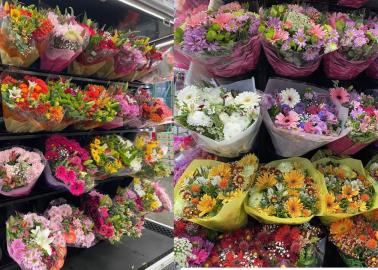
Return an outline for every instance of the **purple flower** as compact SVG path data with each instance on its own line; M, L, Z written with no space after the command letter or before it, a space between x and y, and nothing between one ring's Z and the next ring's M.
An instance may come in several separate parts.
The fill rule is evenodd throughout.
M207 49L210 53L212 51L214 52L219 50L220 48L217 42L212 42L214 43L209 43Z
M281 22L279 18L275 17L270 17L267 23L267 26L270 28L280 28Z
M359 36L355 38L353 42L353 43L355 47L361 47L368 43L368 39L362 36Z
M260 24L260 20L257 18L255 17L251 19L250 27L248 31L248 33L252 36L256 35L258 32L258 28Z
M319 55L319 49L312 47L307 49L306 50L303 55L303 59L307 61L312 61L316 59Z
M227 31L236 33L237 31L238 33L239 27L239 26L236 20L231 20L226 24L225 28Z
M281 112L285 115L287 115L291 109L289 108L291 107L286 104L282 104L281 107Z
M295 107L294 109L296 113L297 112L299 114L303 114L305 111L306 107L304 103L298 103Z
M202 51L208 47L205 36L206 32L205 28L201 27L197 27L199 28L188 29L184 34L184 45L183 47L184 51L191 52L189 53L194 53Z
M300 28L294 36L294 40L295 42L300 48L304 48L306 45L306 41L307 41L306 37L304 33L304 29L302 28Z

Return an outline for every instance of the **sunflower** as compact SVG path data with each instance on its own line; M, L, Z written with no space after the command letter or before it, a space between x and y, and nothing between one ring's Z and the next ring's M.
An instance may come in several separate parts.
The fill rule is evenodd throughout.
M326 207L327 214L328 213L332 213L337 212L338 208L339 210L339 206L335 201L335 196L332 194L331 193L327 193L325 197Z
M197 206L197 208L200 212L199 215L199 217L201 217L206 214L210 212L211 212L214 207L217 201L210 196L206 194L200 199L200 200Z
M298 197L292 197L286 202L285 207L286 210L290 216L290 217L294 218L299 217L302 215L303 205Z
M336 238L340 237L350 231L353 226L353 222L349 219L344 219L340 220L331 224L330 229L330 234L336 237Z
M230 165L226 163L223 163L219 165L210 169L209 173L209 177L221 176L222 180L227 181L230 179L231 175L231 167Z
M242 167L246 166L253 165L257 164L258 160L259 159L255 156L257 155L251 154L249 154L245 155L242 159L237 162L237 164L240 166L244 166Z
M257 187L259 191L261 191L270 187L273 187L277 182L276 178L275 178L274 174L271 174L267 172L262 173L264 174L259 175L256 181L256 187Z
M303 187L305 178L303 174L298 170L294 170L283 174L284 181L285 181L289 188L299 188Z
M356 196L360 193L359 192L358 190L353 190L351 185L344 185L342 188L342 198L344 198L348 200L348 201L352 201L354 196Z

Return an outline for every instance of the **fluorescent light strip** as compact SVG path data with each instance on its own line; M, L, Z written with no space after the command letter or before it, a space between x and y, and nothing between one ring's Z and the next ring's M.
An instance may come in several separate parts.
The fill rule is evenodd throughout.
M170 40L165 42L159 43L158 43L154 46L159 49L160 48L162 48L170 46L174 44L174 40Z
M168 18L165 17L158 13L153 11L153 10L142 5L134 2L135 1L125 0L118 0L118 1L123 3L129 6L139 10L150 15L151 15L164 21L169 21L172 25L173 21Z

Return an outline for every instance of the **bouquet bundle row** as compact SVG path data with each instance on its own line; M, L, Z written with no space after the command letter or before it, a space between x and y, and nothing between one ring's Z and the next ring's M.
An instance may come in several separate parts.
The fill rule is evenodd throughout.
M132 187L125 189L120 189L113 201L109 196L93 191L80 209L58 200L52 202L43 215L32 213L23 214L17 213L9 217L6 224L7 249L10 256L23 270L45 269L54 270L62 269L67 251L67 247L84 248L89 248L95 245L99 240L107 240L112 243L120 242L123 236L140 237L145 215L152 212L171 211L171 203L167 195L157 182L136 179Z
M311 225L307 223L299 226L279 225L263 225L252 222L245 227L232 232L219 233L199 227L192 223L179 219L175 221L175 230L174 249L177 267L228 267L241 268L264 267L318 267L322 266L324 260L325 244L325 234L323 230L316 226Z
M302 224L308 222L315 216L319 216L322 223L327 224L344 218L354 216L378 208L378 187L374 179L376 161L374 157L365 170L361 161L353 159L323 158L312 162L304 158L298 157L274 161L258 167L258 159L252 155L248 155L240 160L233 163L224 163L208 160L194 160L189 166L179 180L175 187L175 212L177 216L211 229L221 231L230 231L240 228L246 224L246 213L264 224Z
M193 61L201 64L213 75L224 77L230 77L243 74L256 68L261 45L269 62L278 75L290 77L307 77L320 67L321 59L324 58L324 71L329 78L336 79L352 79L372 65L377 65L374 61L378 55L378 26L376 18L366 20L362 17L340 13L322 13L313 7L288 4L274 5L267 9L261 9L259 15L249 12L236 2L221 6L217 11L209 11L199 10L188 17L175 31L175 37L177 48L187 54ZM376 76L371 70L368 74Z
M157 142L139 134L134 143L119 136L113 135L95 138L87 149L81 147L77 141L55 134L46 140L44 156L39 150L16 146L0 151L0 194L15 197L28 195L43 171L47 186L56 189L67 189L71 194L78 196L93 189L97 182L113 176L137 176L151 179L170 175L170 169L161 161L167 150Z
M201 87L192 85L185 88L177 93L177 105L176 122L190 130L193 138L200 147L206 151L223 157L236 157L251 150L262 119L271 137L276 153L281 156L286 157L301 156L315 149L326 145L337 154L343 154L352 155L378 139L378 104L373 96L362 93L358 93L351 87L347 89L336 85L328 90L288 80L278 79L269 79L264 94L252 91L253 87L248 85L247 81L241 81L225 87Z
M90 84L82 88L63 78L44 80L31 76L26 76L19 80L7 75L1 81L2 101L4 122L8 131L13 132L59 131L71 125L78 129L86 130L98 127L109 129L121 127L125 125L136 127L142 127L164 123L169 120L172 114L171 110L161 99L155 98L146 90L140 89L135 95L128 92L119 85L112 85L107 88L101 85Z
M154 46L149 44L148 38L138 36L133 33L114 30L108 31L100 28L92 21L86 18L83 23L77 21L73 12L63 14L59 9L51 10L39 9L33 5L27 6L5 2L1 7L0 48L1 63L23 67L29 67L40 57L40 68L45 71L59 72L69 67L71 72L78 75L94 75L106 79L114 79L133 80L139 78L152 70L153 65L156 61L161 60L161 54Z

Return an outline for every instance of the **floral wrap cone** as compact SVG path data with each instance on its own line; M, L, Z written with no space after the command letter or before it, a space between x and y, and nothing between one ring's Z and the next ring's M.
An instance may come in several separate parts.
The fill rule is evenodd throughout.
M314 216L319 216L323 215L325 209L325 205L324 196L326 192L326 188L324 184L324 180L322 174L318 172L308 159L303 158L299 157L294 157L287 159L281 160L277 160L264 165L264 167L277 167L280 163L287 162L294 162L307 171L311 177L315 182L319 196L318 199L318 212L308 217L286 218L282 218L268 215L257 208L252 207L248 205L248 199L244 201L244 208L248 215L249 215L256 219L260 222L268 224L291 224L289 225L301 224L309 222Z
M363 166L362 161L350 158L342 159L324 158L313 162L314 166L316 167L321 164L326 164L331 161L336 164L345 165L356 171L359 174L366 178L368 182L370 182L374 191L374 194L372 206L367 210L372 210L378 208L378 183L373 180L367 173ZM320 215L320 219L323 224L328 225L333 222L343 219L358 215L367 211L360 211L354 214L350 213L329 213L328 214L326 210L321 217ZM327 187L325 192L329 193L328 192ZM326 181L326 179L323 180Z
M336 51L324 56L324 62L323 60L324 69L325 73L328 78L340 80L350 80L356 77L365 70L375 61L376 55L373 56L366 60L347 60L343 55Z
M263 40L262 43L263 48L268 61L274 70L276 74L282 76L298 78L302 77L306 77L310 75L317 70L321 62L322 56L312 61L310 61L300 66L282 59L277 53L276 49L267 41Z
M366 74L370 77L374 79L378 79L378 57L377 57L374 62L372 62L368 68L366 70Z
M231 199L225 203L223 205L219 211L215 216L202 218L195 218L189 219L189 221L200 225L209 229L220 231L232 231L241 228L247 224L247 215L244 209L243 204L247 194L245 191L239 194L241 195ZM184 184L185 178L192 176L196 169L205 166L214 167L218 165L222 164L222 162L211 160L194 160L186 169L178 181L174 189L174 208L175 213L180 211L181 207L184 203L183 199L180 193L180 189Z
M338 3L338 5L341 5L354 8L359 8L364 5L367 1L368 0L339 0Z
M364 143L355 142L347 136L345 136L333 142L332 142L327 145L328 149L332 150L335 154L340 155L351 155L355 154L375 141L376 140L370 142Z
M260 56L261 48L261 41L259 36L254 36L247 42L243 44L241 42L235 46L233 50L229 55L223 56L216 56L212 57L202 56L194 56L196 55L189 56L191 60L199 63L204 66L207 70L209 72L213 75L221 77L232 77L244 74L252 70L256 69L257 64Z

